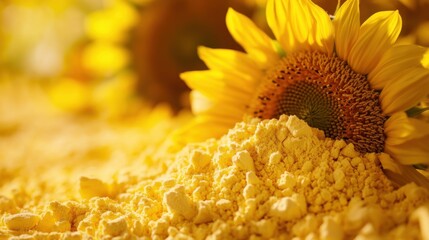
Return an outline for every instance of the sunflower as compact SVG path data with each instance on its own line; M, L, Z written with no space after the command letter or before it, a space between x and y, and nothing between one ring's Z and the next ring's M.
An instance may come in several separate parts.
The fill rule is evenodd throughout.
M198 50L200 57L210 70L186 72L180 75L192 90L191 94L192 110L196 116L185 135L189 141L201 140L211 137L218 137L228 131L235 123L247 118L256 117L264 119L277 118L282 114L295 115L304 120L311 126L323 130L326 136L335 139L344 139L362 153L377 152L386 152L403 164L414 164L429 163L429 124L409 116L411 111L429 92L429 52L425 48L414 45L399 45L395 43L401 31L402 21L398 11L384 11L376 13L360 24L359 0L349 0L340 6L332 18L321 8L309 0L294 1L290 0L268 0L266 8L267 21L276 39L271 38L246 17L232 9L228 11L226 18L227 27L234 39L244 48L245 52L223 49L212 49L201 46Z

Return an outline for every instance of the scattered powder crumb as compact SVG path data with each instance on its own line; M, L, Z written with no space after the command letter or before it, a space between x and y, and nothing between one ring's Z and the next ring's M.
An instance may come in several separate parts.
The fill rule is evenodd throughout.
M279 120L252 120L240 123L221 139L187 146L174 156L161 156L159 161L166 161L168 166L163 173L156 176L145 176L146 166L140 166L141 174L129 178L121 184L113 184L94 178L82 177L76 187L80 186L80 193L66 201L53 201L25 209L8 198L0 196L0 238L14 236L24 239L79 239L113 237L121 239L213 239L402 239L429 239L429 191L412 183L399 187L394 186L382 172L379 159L390 157L385 154L361 154L355 151L352 144L324 138L323 133L310 127L304 122L295 117L282 116Z

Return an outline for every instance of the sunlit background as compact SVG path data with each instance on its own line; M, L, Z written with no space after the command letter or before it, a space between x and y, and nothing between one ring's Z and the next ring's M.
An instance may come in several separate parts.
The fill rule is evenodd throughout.
M162 109L164 118L177 118L179 122L185 122L191 115L189 110L188 89L179 76L180 72L206 68L198 58L196 48L201 45L217 48L241 49L229 35L224 20L227 9L231 7L247 15L270 34L264 15L264 0L133 0L2 0L0 4L0 134L2 147L9 149L7 139L15 134L24 134L28 131L36 131L38 120L49 126L65 118L73 117L72 123L84 124L91 119L129 126L131 121L138 125L156 109ZM429 1L417 0L389 1L385 0L361 1L362 21L375 11L399 8L404 22L401 41L429 46ZM333 15L338 2L316 0L317 3ZM69 127L63 124L62 129Z
M109 117L114 117L136 111L143 104L151 106L167 103L175 114L182 109L188 108L187 88L178 76L182 71L205 68L196 53L197 46L204 45L212 47L239 48L229 35L224 23L224 18L228 7L233 7L250 16L259 17L261 11L259 3L240 0L228 1L216 1L165 0L157 1L94 0L39 1L18 0L1 2L1 29L0 54L2 81L21 82L42 87L52 105L69 113L97 114Z
M254 19L260 27L268 30L264 18L264 0L209 0L203 1L181 0L62 0L5 0L0 3L1 14L0 23L0 47L1 81L42 87L51 104L57 108L70 113L96 114L111 117L135 112L143 105L153 106L163 103L168 104L174 113L189 107L186 85L177 77L180 72L205 68L196 53L196 47L200 45L219 48L240 48L227 33L224 20L228 7L232 7ZM412 42L425 46L429 46L429 16L426 12L429 8L429 1L421 0L392 1L388 0L361 1L362 20L378 10L399 9L404 21L402 41ZM326 1L316 0L317 3L333 14L337 5L337 1Z

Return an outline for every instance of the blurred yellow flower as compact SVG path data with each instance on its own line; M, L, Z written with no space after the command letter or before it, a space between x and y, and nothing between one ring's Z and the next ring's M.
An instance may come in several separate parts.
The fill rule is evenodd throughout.
M50 99L55 106L66 112L79 113L95 113L101 117L114 118L125 115L135 113L140 106L139 102L134 93L136 79L133 73L128 72L124 72L104 81L93 83L85 83L75 79L68 78L60 79L50 87L48 92Z
M94 42L86 47L83 53L83 65L88 69L94 74L99 77L106 76L110 76L115 73L122 69L129 64L130 60L129 52L125 49L119 45L103 42Z
M122 116L134 110L133 107L136 107L135 102L136 100L134 94L135 90L136 78L134 74L129 72L124 72L110 79L97 84L94 88L92 97L93 105L95 109L104 109L100 114L107 117Z
M91 97L91 92L89 86L75 79L65 78L66 79L61 79L52 87L50 89L48 93L54 105L66 111L74 112L78 112L82 111L87 110Z
M113 0L108 3L108 7L94 12L90 13L86 20L85 27L86 25L86 31L89 38L96 40L112 42L122 42L128 38L128 32L135 24L138 18L137 12L130 4L125 1L121 0Z
M82 23L86 34L83 39L74 46L67 56L67 63L63 72L63 77L52 82L51 91L50 95L54 104L63 110L76 113L89 112L105 116L114 117L129 111L133 104L127 101L133 98L135 90L134 85L134 81L135 77L130 77L130 61L130 52L127 46L129 39L129 35L138 18L137 10L128 1L122 0L104 0L99 2L101 6L95 6L96 10L88 13ZM73 79L73 83L69 90L66 86L70 85L69 79ZM73 105L70 101L72 98L77 103ZM61 99L61 96L64 96L69 99ZM119 88L114 90L115 86Z
M180 75L192 89L192 110L197 116L189 128L190 136L201 139L223 135L244 117L257 117L265 119L276 118L283 114L296 115L307 122L310 126L323 130L326 136L335 139L343 139L354 144L356 149L362 152L387 152L402 164L429 163L429 125L416 119L407 117L405 111L415 106L429 91L429 73L427 61L427 49L413 45L394 45L402 27L401 17L397 11L385 11L376 13L360 25L359 0L348 0L337 10L333 22L325 11L309 0L297 2L289 0L270 0L267 4L267 21L276 38L275 42L253 24L251 20L231 9L226 18L228 28L235 40L242 45L246 53L225 49L199 48L199 54L210 70L188 72Z

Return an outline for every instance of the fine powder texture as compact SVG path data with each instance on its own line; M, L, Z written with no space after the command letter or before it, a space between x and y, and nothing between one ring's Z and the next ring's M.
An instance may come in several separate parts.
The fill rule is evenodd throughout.
M3 219L0 225L0 237L19 236L24 239L45 238L76 239L114 237L121 239L134 239L138 237L150 239L307 239L388 239L429 239L427 228L429 221L429 191L412 183L399 187L393 185L383 174L380 160L390 157L385 154L361 154L355 151L353 145L340 140L325 139L322 132L311 128L304 122L295 117L281 116L279 120L252 120L240 123L226 135L217 141L213 139L199 144L188 145L177 154L161 156L159 161L163 161L167 167L157 175L145 175L145 166L141 167L141 175L132 176L120 183L107 183L97 178L81 177L79 187L80 196L62 201L54 201L30 208L8 213L10 202L6 197L0 198Z

